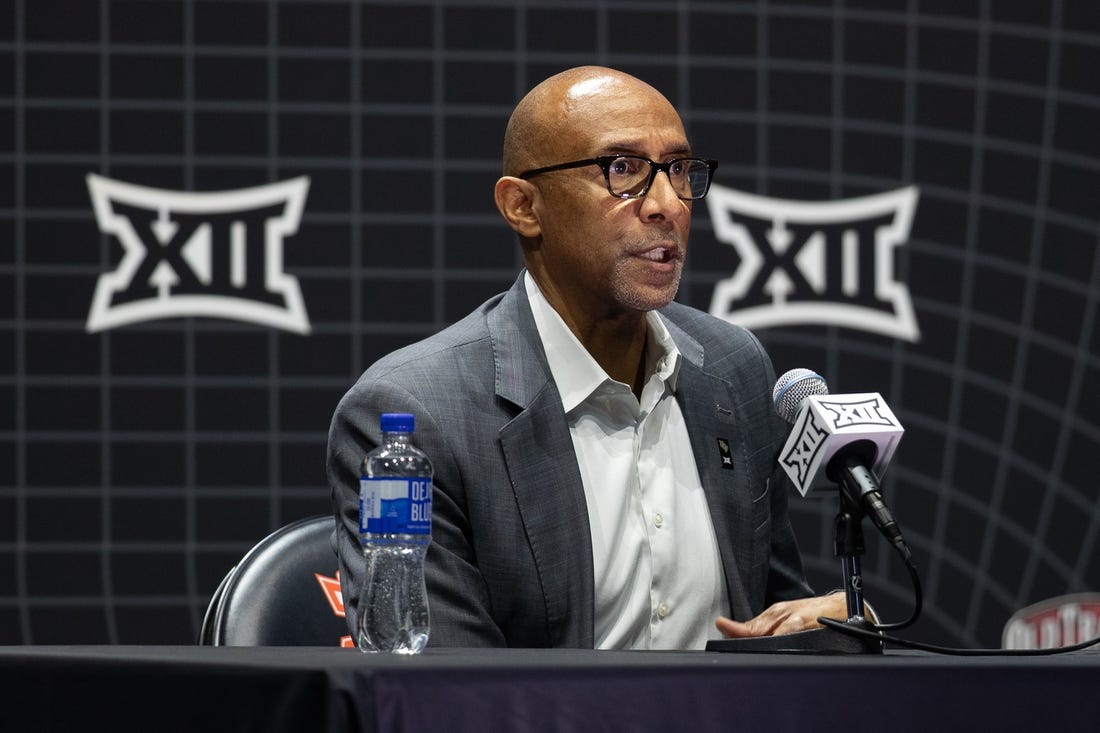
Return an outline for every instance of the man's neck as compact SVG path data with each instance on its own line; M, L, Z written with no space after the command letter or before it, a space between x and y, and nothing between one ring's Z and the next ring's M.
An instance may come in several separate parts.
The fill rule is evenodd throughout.
M585 302L569 298L547 283L539 284L537 275L530 270L532 278L549 305L556 311L566 325L593 358L612 379L631 386L636 396L640 396L645 377L645 348L648 332L647 314L643 311L625 309L621 306L609 307L606 302L595 299Z
M581 324L565 319L567 324L587 351L612 379L630 385L636 396L640 396L645 376L645 349L648 328L645 313L638 313L615 319L607 319Z

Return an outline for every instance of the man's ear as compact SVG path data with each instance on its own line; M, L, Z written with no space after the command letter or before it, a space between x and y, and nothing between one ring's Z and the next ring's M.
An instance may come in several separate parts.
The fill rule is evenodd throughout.
M497 182L494 189L494 197L497 208L512 229L521 237L534 240L541 232L541 226L534 208L534 198L537 194L537 188L527 181L511 176L503 176Z

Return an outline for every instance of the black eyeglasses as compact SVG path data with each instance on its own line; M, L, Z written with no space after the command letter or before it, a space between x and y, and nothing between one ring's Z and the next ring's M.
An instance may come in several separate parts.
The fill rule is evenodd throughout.
M526 179L545 173L597 164L603 171L609 193L618 198L627 199L645 196L659 171L666 173L678 197L684 200L702 199L708 192L712 176L718 165L716 160L696 158L676 158L660 164L642 156L628 155L606 155L524 171L519 174L519 178Z

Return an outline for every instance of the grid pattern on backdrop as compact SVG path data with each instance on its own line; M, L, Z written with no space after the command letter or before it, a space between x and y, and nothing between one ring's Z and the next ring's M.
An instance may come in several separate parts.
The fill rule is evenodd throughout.
M329 510L323 472L325 432L335 401L373 358L451 322L512 281L521 260L490 202L504 124L515 99L547 74L581 62L615 65L656 84L681 109L698 151L722 161L715 184L787 199L836 199L917 184L919 208L899 269L913 295L923 339L910 344L837 328L779 328L759 332L780 370L807 365L828 375L832 391L882 391L908 429L886 488L917 557L925 587L925 615L912 637L971 646L998 644L1001 623L1021 605L1058 593L1100 588L1096 551L1100 520L1095 476L1100 475L1097 215L1100 19L1089 3L910 0L821 3L495 0L384 2L253 0L0 0L0 80L0 643L190 642L212 589L237 558L268 531L297 517ZM308 175L311 186L299 232L285 242L285 268L301 281L312 330L307 337L218 319L165 319L90 335L83 330L96 279L119 263L118 243L98 232L84 181L88 172L168 190L227 190ZM707 309L712 287L738 264L699 209L681 300ZM791 507L812 578L820 588L836 585L831 504L794 498ZM903 617L911 597L907 578L891 555L870 539L867 590L889 617Z

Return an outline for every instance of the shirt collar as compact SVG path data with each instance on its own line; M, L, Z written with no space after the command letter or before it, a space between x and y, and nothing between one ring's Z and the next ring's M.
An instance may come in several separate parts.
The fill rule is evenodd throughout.
M545 297L528 271L524 273L524 283L536 326L555 382L562 400L564 411L568 413L586 400L604 383L613 381L580 342ZM647 327L646 376L655 375L675 391L682 357L661 318L654 311L646 312Z

